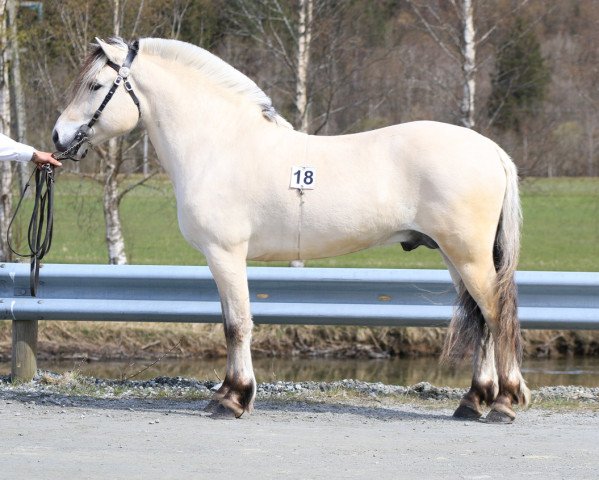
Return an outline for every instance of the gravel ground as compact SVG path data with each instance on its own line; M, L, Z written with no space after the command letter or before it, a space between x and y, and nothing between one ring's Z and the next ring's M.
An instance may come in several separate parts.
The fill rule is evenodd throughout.
M520 413L512 426L453 420L450 416L464 390L421 384L408 387L346 380L339 382L278 382L259 385L255 412L236 421L203 412L216 382L162 377L147 381L112 381L43 372L34 382L13 386L6 377L0 377L0 478L130 478L216 478L273 479L400 478L454 478L477 479L512 478L556 478L597 479L599 468L599 388L548 387L533 392L535 407Z

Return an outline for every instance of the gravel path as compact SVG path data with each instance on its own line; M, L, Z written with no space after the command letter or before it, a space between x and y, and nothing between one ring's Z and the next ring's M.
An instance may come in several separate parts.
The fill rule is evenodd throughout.
M255 412L238 420L212 416L202 411L215 383L176 378L162 378L144 382L117 382L46 374L30 384L15 386L0 377L0 478L77 478L178 479L182 478L307 479L421 478L432 479L556 478L597 479L599 470L599 390L574 387L552 387L533 392L538 406L519 414L514 425L497 425L453 420L450 416L462 390L439 388L423 383L408 388L352 381L325 383L310 382L261 384Z

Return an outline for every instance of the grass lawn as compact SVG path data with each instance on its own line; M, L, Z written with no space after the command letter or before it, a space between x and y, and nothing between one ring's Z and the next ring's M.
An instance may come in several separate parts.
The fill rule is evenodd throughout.
M519 269L527 270L599 271L599 178L559 178L555 179L527 179L522 182L521 189L524 215L523 244ZM135 264L204 265L205 259L184 241L178 229L175 202L169 180L158 178L134 190L125 197L121 207L122 219L129 262ZM106 263L107 257L104 239L104 229L100 185L66 174L60 174L56 185L54 238L52 250L44 261L48 263ZM308 266L329 267L417 268L445 268L438 253L424 248L407 253L397 245L371 249L340 257L308 262ZM21 218L21 230L25 229L30 205L26 205ZM250 262L254 265L287 265L282 262ZM25 245L21 237L15 243Z

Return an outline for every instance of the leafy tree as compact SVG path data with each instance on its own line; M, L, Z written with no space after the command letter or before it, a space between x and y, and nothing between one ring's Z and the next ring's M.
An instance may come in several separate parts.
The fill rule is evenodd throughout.
M535 110L544 100L547 86L550 80L550 72L542 55L540 44L530 23L521 17L517 17L512 28L507 37L500 45L496 60L495 71L492 78L492 90L488 103L488 113L492 124L504 130L512 129L517 131L521 131L526 118L531 116Z

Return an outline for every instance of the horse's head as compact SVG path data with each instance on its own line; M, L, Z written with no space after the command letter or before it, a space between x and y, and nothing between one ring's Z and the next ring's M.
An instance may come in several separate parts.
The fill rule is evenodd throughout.
M86 154L89 143L97 144L130 131L137 125L141 112L138 99L134 92L131 71L135 72L134 61L138 49L137 41L129 46L120 39L112 39L107 42L97 39L97 44L93 48L82 68L75 83L71 101L56 122L53 132L53 141L58 151L76 160L80 159Z

